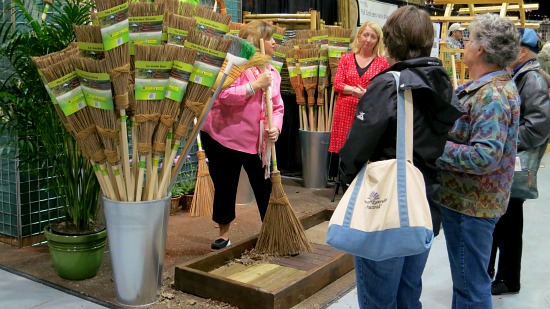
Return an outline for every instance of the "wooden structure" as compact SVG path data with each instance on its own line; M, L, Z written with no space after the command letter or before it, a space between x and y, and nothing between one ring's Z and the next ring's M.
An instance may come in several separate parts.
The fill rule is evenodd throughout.
M254 248L257 240L257 236L243 241L229 247L183 264L176 267L175 274L174 287L179 290L202 297L222 301L244 309L261 309L289 308L299 303L350 271L354 268L353 257L329 246L325 243L326 232L332 211L326 209L301 219L307 234L314 247L313 252L291 257L280 257L250 264L231 262L240 259L245 251Z
M452 79L456 79L457 84L462 84L469 80L468 68L462 62L464 49L452 49L447 47L447 35L450 24L457 22L466 25L473 20L476 14L489 13L498 13L500 16L507 17L514 22L517 27L524 28L538 28L540 24L527 23L525 16L525 10L538 10L539 4L525 4L523 0L510 0L506 1L496 0L434 0L433 5L445 5L444 16L431 16L433 22L441 22L440 58ZM459 16L451 16L455 5L467 5L467 8L459 8ZM453 76L453 65L451 55L455 55L456 59L455 64L456 72L456 76ZM518 12L520 16L508 16L509 12Z
M324 21L320 17L320 13L315 10L311 10L305 13L287 14L253 14L249 12L243 12L243 23L247 23L253 20L260 19L270 21L274 24L287 29L298 30L318 30L324 28Z

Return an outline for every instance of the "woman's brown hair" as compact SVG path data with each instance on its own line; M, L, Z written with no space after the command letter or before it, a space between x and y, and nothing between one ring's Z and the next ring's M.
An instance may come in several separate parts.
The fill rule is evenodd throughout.
M431 51L434 41L434 32L433 25L427 12L414 6L408 5L399 8L390 15L383 28L383 41L391 58L398 61L430 56Z
M262 20L255 20L248 23L243 26L239 32L239 37L245 39L251 43L257 48L259 49L260 45L260 39L269 40L272 36L274 31L274 27L266 21Z

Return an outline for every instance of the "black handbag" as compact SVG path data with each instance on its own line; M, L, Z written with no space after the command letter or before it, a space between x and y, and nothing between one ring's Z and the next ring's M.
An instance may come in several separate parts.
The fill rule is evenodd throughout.
M517 155L521 164L521 171L515 171L514 173L513 182L511 190L511 197L521 199L538 199L537 180L537 172L542 158L539 147L533 147L533 148L518 152Z

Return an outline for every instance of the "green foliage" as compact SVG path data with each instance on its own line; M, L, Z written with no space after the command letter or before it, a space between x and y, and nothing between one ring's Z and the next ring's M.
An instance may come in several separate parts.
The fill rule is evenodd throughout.
M176 197L182 195L184 195L193 194L195 189L196 180L192 178L188 178L175 182L171 190L171 193L172 197Z
M15 29L15 25L8 20L0 25L0 59L7 61L10 66L8 77L0 83L0 133L9 134L14 137L13 142L17 148L17 155L21 162L21 168L28 167L43 178L48 178L47 189L53 191L64 206L66 218L79 228L86 229L90 223L97 219L99 203L99 186L90 163L83 156L72 136L66 130L57 115L31 58L36 56L40 56L63 49L75 40L72 24L81 25L90 22L89 16L91 1L81 0L57 2L51 9L46 22L28 12L29 2L34 2L36 7L36 1L11 0L17 18L24 17L28 26ZM48 175L39 174L48 171Z

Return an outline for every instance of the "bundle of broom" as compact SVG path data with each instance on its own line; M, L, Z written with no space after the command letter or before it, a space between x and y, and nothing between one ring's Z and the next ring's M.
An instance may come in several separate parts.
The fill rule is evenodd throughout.
M231 44L231 40L205 34L195 30L191 30L184 46L197 51L197 55L184 100L184 104L180 108L180 115L174 130L174 146L169 160L164 162L171 162L175 159L177 150L181 141L186 138L190 127L194 118L199 117L212 95L212 87L221 68L227 52ZM158 196L166 196L168 190L170 177L169 173L164 173L159 186ZM194 142L187 139L187 143ZM180 155L180 160L184 157Z
M318 49L316 48L300 48L297 52L297 56L300 67L300 73L302 78L302 82L307 93L308 119L308 124L307 126L310 131L316 131L316 127L315 102L316 104L315 95L317 89L318 73L319 66Z
M277 164L275 144L271 143L271 157L273 165L273 169L271 173L272 189L267 210L262 225L255 249L260 252L280 256L294 255L305 252L309 252L313 250L312 246L305 233L304 227L296 216L284 191L282 185L280 172L278 171ZM272 119L272 114L273 108L271 98L271 86L268 86L264 93L269 126L273 128ZM263 54L263 39L260 43Z
M165 30L167 34L167 43L172 45L183 46L189 34L189 31L195 28L195 19L174 14L170 13L166 13L164 22Z
M135 183L130 168L130 164L126 109L129 107L128 94L128 88L131 77L130 64L129 41L128 30L128 0L94 0L98 11L97 15L100 19L100 24L102 27L102 35L105 52L105 57L114 90L114 102L120 118L120 140L125 183L128 201L134 201L135 191ZM107 21L104 26L101 20L108 20L113 18L119 26L116 35L109 28L113 29Z
M160 120L158 125L154 133L153 144L153 161L154 163L153 170L156 171L156 166L163 156L163 168L159 175L161 181L165 173L169 173L174 158L169 159L172 153L172 129L178 117L181 103L184 97L197 53L195 50L185 48L174 45L166 45L165 48L168 58L173 60L173 64L168 83L165 97L161 103ZM161 191L155 190L156 198L161 198L158 193ZM179 146L179 141L175 147L176 152ZM178 131L178 136L185 133Z
M328 28L328 53L330 69L331 82L333 86L336 73L339 61L342 55L350 50L350 46L352 31L352 29L339 28L333 27ZM333 113L334 109L335 94L334 87L332 86L330 97L329 110L327 122L328 126L326 131L330 131L332 126Z
M161 1L159 2L130 2L128 11L129 15L129 42L130 54L134 55L134 44L155 45L160 45L162 40L163 26L164 3Z
M77 56L72 58L74 67L81 81L81 87L88 106L87 108L96 126L111 173L115 179L118 195L122 201L127 201L127 193L121 171L121 167L119 151L119 136L117 119L114 110L112 98L110 77L107 72L106 59L98 60L91 58Z
M96 59L104 59L105 55L100 26L96 25L84 25L80 26L76 25L72 25L76 36L77 41L77 45L81 56L86 57L90 57Z
M253 57L260 53L255 53L256 49L252 44L241 38L231 35L226 35L223 37L231 42L226 57L226 64L224 68L221 72L221 77L217 80L215 85L216 89L214 93L204 108L201 114L198 118L197 122L188 138L186 143L183 148L179 158L172 170L170 183L173 184L177 176L183 165L182 157L186 157L188 154L194 138L196 137L206 118L206 116L209 112L222 87L226 85L226 80L235 66L240 67L246 67ZM264 61L263 63L268 63L268 61Z
M158 169L158 162L153 163L152 156L152 145L153 135L160 118L161 107L160 103L164 98L167 85L172 67L172 62L169 58L165 50L165 46L159 45L147 45L135 44L136 78L135 88L136 108L136 119L137 143L133 145L138 148L139 164L139 168L136 185L136 201L147 200L152 200L158 185L157 180L157 171L154 167ZM145 192L144 196L142 196L145 173L147 171L147 179ZM165 151L163 147L160 151Z
M219 37L223 37L229 30L229 24L231 20L231 15L221 14L213 11L206 6L201 5L197 5L196 10L194 17L196 21L196 29L209 35L215 35Z
M188 16L194 16L196 9L196 5L192 3L186 2L179 0L164 0L165 14L167 14L171 13L175 15L190 17Z
M299 122L301 130L308 130L307 123L306 103L306 99L304 95L304 90L298 64L296 60L296 56L297 50L293 48L288 48L286 55L286 60L289 77L291 85L295 92L296 96L296 103L298 104L299 112Z
M246 24L242 23L234 22L230 21L229 24L229 31L228 33L233 35L238 36L241 28Z
M206 159L205 151L203 150L199 132L197 139L198 153L197 151L198 167L195 189L195 193L193 196L190 212L191 216L200 216L211 217L213 212L214 192L214 185L210 175ZM195 118L195 125L197 124L197 120Z
M110 198L115 199L116 195L105 165L106 158L104 153L103 148L97 133L95 124L90 114L84 98L78 77L75 73L71 58L66 58L40 71L55 97L60 108L77 141L83 150L83 154L87 154L92 162L100 166L103 180L99 183L105 185L103 193Z

